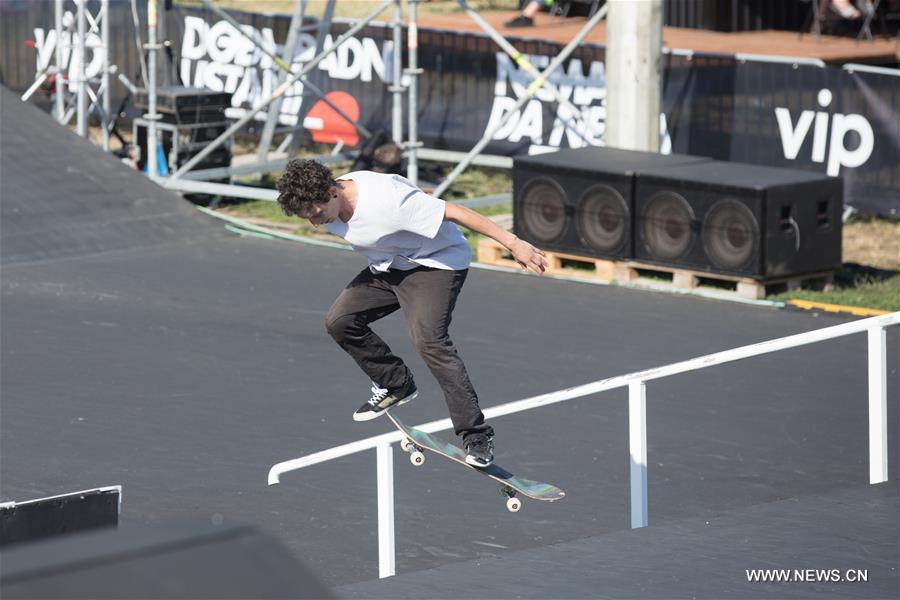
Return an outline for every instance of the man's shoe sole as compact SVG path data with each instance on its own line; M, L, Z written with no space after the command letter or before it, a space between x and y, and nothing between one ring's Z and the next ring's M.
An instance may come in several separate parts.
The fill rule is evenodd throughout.
M490 466L493 462L493 460L484 464L477 462L473 459L470 460L470 458L468 455L466 458L466 463L471 466L476 467L484 468Z
M399 406L409 402L417 397L418 392L412 392L414 393L388 407L377 412L371 411L364 413L353 413L353 420L357 422L363 422L375 419L383 414L388 410Z

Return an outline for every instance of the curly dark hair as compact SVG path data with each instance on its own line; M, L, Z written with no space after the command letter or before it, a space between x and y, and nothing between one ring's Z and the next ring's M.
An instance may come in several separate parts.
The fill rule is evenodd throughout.
M328 202L330 189L337 184L328 167L314 160L294 159L289 162L284 173L276 184L279 192L278 202L285 215L296 215L302 208L317 204L324 204Z

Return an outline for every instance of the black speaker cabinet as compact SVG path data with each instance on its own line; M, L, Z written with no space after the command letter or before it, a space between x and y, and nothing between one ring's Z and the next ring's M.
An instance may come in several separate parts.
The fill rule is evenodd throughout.
M647 169L637 175L635 194L635 259L639 261L717 273L748 276L761 280L833 270L841 266L841 244L843 187L840 179L809 172L716 161L705 163Z
M232 95L226 92L215 92L209 89L178 86L160 86L157 91L157 112L162 115L162 122L177 124L220 123L226 121L225 110L231 106ZM134 107L145 110L149 110L149 98L146 89L139 89L135 96Z
M513 173L514 196L513 207L515 235L541 248L602 258L627 259L633 255L632 228L634 175L645 169L702 163L710 159L686 155L665 155L608 148L590 147L515 158Z

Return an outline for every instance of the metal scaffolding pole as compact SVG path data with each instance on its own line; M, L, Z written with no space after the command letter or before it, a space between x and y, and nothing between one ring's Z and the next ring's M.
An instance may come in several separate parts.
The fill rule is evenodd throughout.
M63 0L55 0L54 4L56 37L55 54L55 84L56 96L55 100L56 114L56 119L61 125L63 122L63 116L65 112L65 94L64 77L65 69L63 63L63 27L62 23L63 17Z
M78 135L82 137L87 137L87 119L86 108L85 71L86 35L85 26L86 22L85 11L85 4L87 0L75 0L77 7L77 41L75 47L75 53L78 59L76 69L76 105L77 109L76 130Z
M86 0L75 0L76 14L69 23L65 24L64 0L54 0L55 38L53 64L49 60L37 75L34 82L20 98L26 102L41 86L51 74L55 75L55 97L53 113L58 123L65 126L76 115L76 133L87 138L90 116L96 108L103 126L103 150L109 149L109 75L112 69L109 63L108 0L100 0L100 9L96 17L88 10ZM89 47L87 38L96 32L101 42L90 46L93 56L97 57L97 52L102 52L102 71L97 91L90 87L98 81L88 79L86 54ZM89 98L92 104L87 104Z
M424 72L418 67L417 60L418 39L417 22L417 6L420 0L407 0L409 17L408 34L408 67L405 72L409 76L408 125L408 141L406 145L407 152L407 178L414 184L418 184L418 170L417 149L421 144L418 140L417 120L418 116L418 75Z
M402 82L402 0L395 0L394 22L392 22L393 38L392 83L388 90L392 93L392 139L395 144L402 145L403 141L403 93L404 89Z
M296 45L299 38L299 32L303 24L307 0L297 0L290 24L283 51L283 61L288 68L285 73L290 73L290 66L293 62L296 50ZM272 105L268 111L266 122L262 132L257 158L259 162L263 162L267 159L275 128L278 122L282 103L282 99L278 99ZM281 77L277 77L277 82L281 82Z
M26 101L44 83L48 77L49 73L55 69L55 66L48 64L37 76L35 80L30 87L21 97L21 101Z
M434 192L433 196L440 197L450 186L455 180L472 162L475 156L479 154L490 142L497 131L505 125L514 113L520 109L544 84L548 76L563 63L599 21L605 17L608 5L604 5L593 15L576 35L549 64L545 70L541 72L515 104L511 110L507 112L493 128L489 130L458 165L451 172Z
M353 36L387 8L395 0L384 0L380 5L365 17L356 23L335 42L332 47L322 52L297 73L293 74L272 93L269 98L252 108L239 120L176 171L171 177L178 178L198 164L216 148L223 143L242 127L251 121L257 113L271 105L274 101L283 96L290 87L313 69L348 39Z
M110 104L110 67L109 52L110 48L109 41L109 0L102 0L101 7L101 35L103 47L103 59L101 87L102 101L102 138L103 150L108 152L110 144L111 109Z
M156 52L160 47L156 40L156 0L147 0L147 43L145 47L149 54L147 58L147 107L148 112L143 116L151 123L147 128L147 168L151 179L155 179L160 171L156 161L156 148L158 144L156 123L161 117L156 111Z
M289 158L277 158L260 163L258 162L226 167L220 167L191 171L183 175L179 180L203 181L259 173L268 173L283 170L289 162ZM356 150L316 157L318 161L324 164L330 164L355 160L359 154Z
M327 36L330 30L334 14L334 9L336 0L327 0L322 17L318 25L316 39L316 44L314 54L316 56L321 53L324 47ZM282 144L281 148L289 148L289 153L293 154L298 147L299 136L292 133ZM323 93L319 91L320 98L336 111L339 115L343 115L342 111L325 98ZM318 90L315 86L311 86L310 82L305 78L301 80L311 90ZM345 119L352 125L355 123L352 119ZM363 136L368 138L368 134Z
M135 40L137 47L137 52L139 60L141 79L144 88L148 88L149 84L146 61L144 55L145 46L142 43L139 18L137 7L136 0L131 0L131 9Z

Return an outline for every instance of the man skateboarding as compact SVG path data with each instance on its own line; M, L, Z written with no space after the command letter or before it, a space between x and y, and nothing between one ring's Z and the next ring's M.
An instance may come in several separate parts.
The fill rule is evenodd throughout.
M402 176L364 171L351 172L335 180L327 166L312 160L292 160L277 184L279 204L286 215L298 216L348 241L354 249L367 257L369 263L340 294L326 316L326 330L372 380L372 397L353 414L354 421L366 421L380 416L385 410L412 400L418 395L411 371L370 328L369 324L400 309L404 312L412 342L437 380L444 394L455 432L462 438L468 464L484 467L493 463L493 429L485 420L463 362L448 334L453 310L472 261L470 249L457 224L502 243L522 267L542 275L548 264L543 252L470 209L429 196Z

